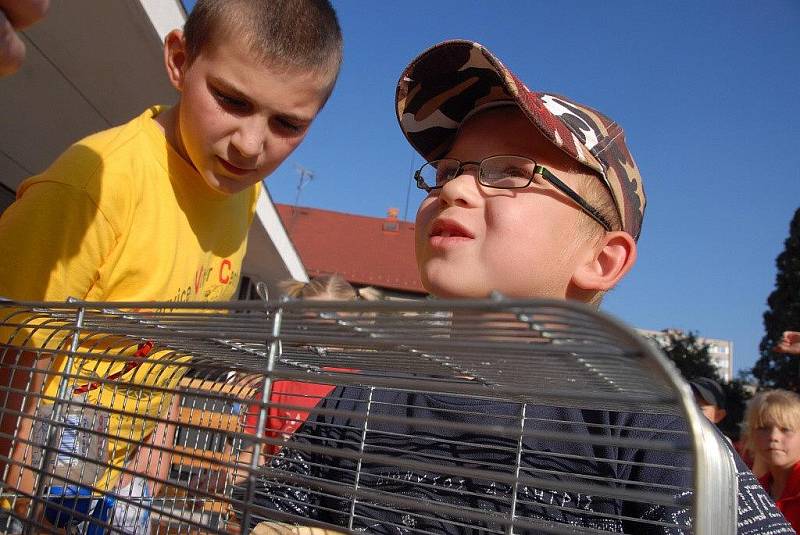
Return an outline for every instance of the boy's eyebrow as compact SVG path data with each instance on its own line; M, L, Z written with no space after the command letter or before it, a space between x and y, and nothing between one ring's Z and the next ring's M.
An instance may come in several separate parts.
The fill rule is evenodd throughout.
M231 94L230 96L250 101L254 100L246 94L233 85L229 82L221 78L211 76L209 77L211 84L217 86L221 89Z
M210 76L209 80L211 84L217 87L224 92L229 93L231 97L247 101L247 102L253 104L255 100L229 82L221 78ZM307 117L290 112L284 111L279 111L279 115L294 122L301 123L310 123L313 119L313 117Z

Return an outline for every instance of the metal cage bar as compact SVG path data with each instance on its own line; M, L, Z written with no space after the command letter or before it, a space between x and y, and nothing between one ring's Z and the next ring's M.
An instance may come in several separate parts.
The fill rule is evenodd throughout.
M345 533L602 533L692 529L698 535L736 532L736 470L731 451L695 408L689 388L663 354L618 321L571 302L492 300L473 301L149 303L0 303L0 352L10 380L0 388L4 439L2 500L7 532L52 533L269 533L297 532L296 524Z

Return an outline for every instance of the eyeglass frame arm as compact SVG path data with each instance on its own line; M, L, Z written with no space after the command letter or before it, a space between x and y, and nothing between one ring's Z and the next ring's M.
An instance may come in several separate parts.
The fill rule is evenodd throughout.
M545 179L568 196L574 202L579 205L582 210L602 226L605 230L610 232L612 228L610 224L598 210L587 203L581 196L559 179L551 172L546 168L536 163L534 170L534 174L539 174Z

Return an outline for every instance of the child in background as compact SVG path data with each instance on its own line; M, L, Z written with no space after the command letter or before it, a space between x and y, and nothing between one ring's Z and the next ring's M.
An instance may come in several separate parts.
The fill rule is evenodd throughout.
M308 410L315 406L334 389L334 385L319 383L279 379L272 382L265 431L267 438L287 441L308 417ZM282 281L279 285L282 295L294 299L317 300L337 300L346 301L360 299L377 300L382 298L380 292L371 287L355 288L338 273L314 277L307 282L292 280ZM225 474L217 473L205 474L192 480L189 487L220 491L225 488L226 481ZM252 435L256 434L261 405L253 402L241 415L243 432ZM238 465L249 466L252 458L252 445L246 441L237 455ZM280 445L265 442L260 464L266 464L280 449ZM234 469L229 481L239 484L246 476L248 471ZM255 392L255 399L261 399L261 390Z
M272 385L266 430L269 437L287 440L308 417L308 411L303 408L311 409L334 389L333 385L289 380L275 380ZM361 299L373 301L383 298L379 291L371 287L355 288L338 273L313 277L308 283L293 280L283 281L280 285L283 294L291 298L309 300L339 300L343 301ZM251 405L245 415L244 432L255 434L260 405ZM276 445L267 445L267 453L274 456L281 448Z
M707 419L715 425L719 424L727 415L725 394L720 385L715 381L709 378L703 377L691 381L690 386L694 394L696 402Z
M646 203L641 178L619 125L595 110L558 95L533 92L481 44L461 40L444 42L424 52L403 72L397 88L396 111L402 132L427 162L415 174L416 185L429 193L416 214L416 255L423 286L434 295L445 298L486 298L495 290L508 297L574 300L597 306L606 292L616 286L633 266ZM489 435L459 434L450 427L430 425L408 437L394 425L377 423L356 440L345 433L362 429L366 406L372 415L485 425L493 418L518 418L523 409L519 404L395 390L339 386L317 406L324 411L309 419L273 461L270 472L298 476L313 486L315 480L352 488L359 473L358 487L401 496L419 504L446 504L454 513L442 513L356 501L266 478L258 483L252 522L293 515L369 533L483 533L501 528L490 519L492 515L527 517L585 529L632 533L690 533L689 509L680 505L656 506L609 498L527 487L518 491L460 476L456 493L449 486L448 467L490 462L493 466L515 466L519 443ZM526 436L522 469L544 479L553 472L611 479L623 486L632 483L692 488L691 471L675 471L671 467L690 466L689 457L614 445L614 439L651 440L674 439L670 432L685 430L684 421L669 416L525 405L525 418L536 431L555 432L570 429L608 439L608 446L566 445L557 441ZM739 534L793 533L750 472L739 460ZM359 443L371 452L390 451L412 463L416 459L438 460L442 473L415 472L382 460L356 465ZM487 520L466 524L458 513L460 507L482 508ZM314 446L349 449L341 455L314 453ZM688 492L675 494L677 505L692 497ZM559 461L533 452L552 452Z
M224 301L234 297L262 180L271 174L304 139L308 129L333 90L342 59L342 38L335 11L327 0L198 0L183 30L174 30L165 37L164 59L168 78L181 95L175 107L153 106L127 124L86 137L69 148L44 172L21 183L16 200L0 218L0 297L30 301L63 301L70 297L90 301ZM115 387L105 384L84 394L88 403L126 411L109 417L108 429L130 441L109 440L108 457L111 466L96 480L96 489L134 488L130 475L120 476L119 468L147 457L146 465L162 470L154 477L165 478L170 463L154 461L161 452L147 449L148 440L169 441L169 434L156 433L152 418L164 418L171 401L160 390L148 391L150 402L144 407L135 399L122 403ZM33 354L4 352L1 383L17 389L56 395L63 359L35 358ZM160 354L155 350L144 365L119 380L147 388L148 375L159 375L158 388L173 388L186 368L177 365L173 373L156 373ZM2 436L30 436L30 419L22 419L19 429L15 411L24 408L22 396L10 398L3 408ZM78 373L112 376L122 364L85 357L76 363ZM18 486L20 466L11 464L6 483L29 494L34 476L26 469ZM17 441L13 458L20 459L24 445ZM0 455L8 455L9 441L0 444ZM31 415L35 404L28 400L23 411ZM30 375L19 370L37 367L41 373Z
M759 393L749 402L745 417L748 433L749 446L757 461L761 461L767 472L758 480L776 502L777 506L796 531L800 529L800 396L796 393L784 390L772 390Z
M308 418L309 411L334 390L334 386L329 384L279 379L272 382L265 432L266 436L272 439L287 441L291 436ZM375 301L383 298L381 292L372 287L355 288L338 273L317 276L306 282L292 280L282 281L279 285L284 296L296 299L333 301L334 300L345 301L361 299ZM261 408L261 404L251 404L243 414L243 433L256 434L258 418ZM265 443L260 465L268 464L281 448L278 444ZM244 443L237 457L238 464L248 466L252 458L252 448ZM246 476L247 472L243 470L234 470L231 481L239 484ZM206 481L198 480L197 486L205 488ZM216 488L220 487L219 483L224 483L224 478L218 478ZM260 398L261 394L257 392L256 397Z
M283 294L291 298L311 300L353 300L362 299L372 301L383 299L382 294L377 289L370 287L355 288L338 273L323 275L313 278L308 282L303 282L292 280L283 281L280 285Z

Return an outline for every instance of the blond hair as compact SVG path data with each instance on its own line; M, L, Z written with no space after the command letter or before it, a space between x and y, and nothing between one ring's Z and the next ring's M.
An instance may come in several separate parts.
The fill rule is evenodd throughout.
M601 216L606 220L614 231L622 229L622 221L613 199L611 192L596 173L582 169L574 171L584 175L585 179L579 183L577 190L587 203L598 211ZM588 240L599 240L605 231L595 220L587 216L583 218L578 225L577 232L582 234ZM596 291L586 303L598 309L607 291Z
M350 300L362 299L371 301L383 299L380 291L372 287L366 287L357 289L337 273L327 275L323 275L313 278L307 282L292 280L282 281L279 285L284 295L294 298L307 299Z
M586 181L579 187L581 194L586 201L599 212L602 217L609 223L612 230L622 230L622 221L609 188L605 185L600 177L593 173L590 173ZM589 218L589 222L593 224L592 229L602 229L597 222Z
M747 406L744 421L748 448L754 448L754 431L765 426L774 425L800 431L800 397L797 393L786 390L777 389L760 392L750 400Z

